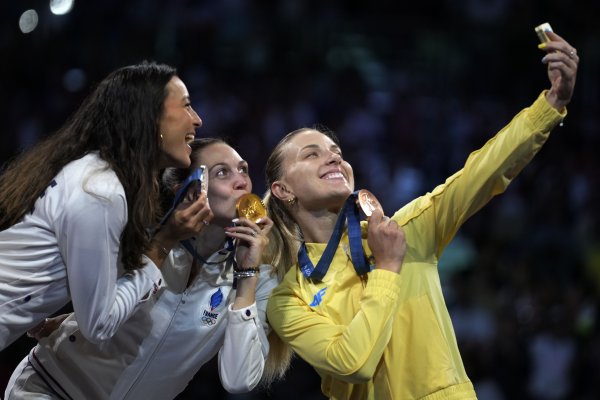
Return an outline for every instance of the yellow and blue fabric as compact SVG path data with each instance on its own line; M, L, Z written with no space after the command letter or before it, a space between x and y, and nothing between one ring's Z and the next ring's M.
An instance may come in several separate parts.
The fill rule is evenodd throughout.
M308 256L305 243L303 242L300 247L298 253L298 259L299 267L305 277L319 281L323 279L328 269L335 252L338 247L347 222L348 239L353 267L358 275L363 275L372 270L372 266L367 261L362 245L359 208L356 204L358 195L358 191L354 191L347 199L338 217L332 234L325 249L316 266L312 262Z
M347 251L348 240L347 233L343 233L328 270L321 281L306 279L298 267L291 269L270 297L267 312L270 325L282 339L290 344L298 355L314 367L321 378L322 392L331 399L394 399L455 400L476 399L474 388L465 371L450 318L443 297L437 266L439 257L461 225L494 196L503 192L511 181L542 147L550 132L565 116L550 106L542 93L532 106L523 110L503 129L480 149L470 155L463 168L432 191L414 200L396 212L392 217L404 229L407 249L400 274L376 269L362 276L356 275ZM320 258L326 246L322 243L306 243L307 256L314 262ZM362 222L363 245L367 257L371 252L367 243L367 222Z

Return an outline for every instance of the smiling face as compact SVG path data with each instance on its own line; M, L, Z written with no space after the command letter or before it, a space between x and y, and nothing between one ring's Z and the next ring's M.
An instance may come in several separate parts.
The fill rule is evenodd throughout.
M354 180L352 166L342 158L341 149L331 138L315 130L305 130L292 137L281 149L282 163L282 176L280 180L274 182L272 186L273 193L285 202L290 196L294 196L300 207L310 211L331 210L337 212L354 189Z
M234 149L225 143L219 142L209 145L199 150L198 165L204 164L207 168L208 174L208 195L209 203L214 215L214 217L211 223L221 226L231 226L231 220L236 217L236 202L242 195L251 192L252 188L252 183L248 173L248 165Z
M189 156L192 150L188 144L194 139L196 129L202 125L201 119L191 106L190 98L185 84L175 75L169 82L166 87L167 91L167 96L164 103L162 116L159 124L161 136L161 148L162 152L160 162L160 168L173 167L184 168L189 166L191 162Z

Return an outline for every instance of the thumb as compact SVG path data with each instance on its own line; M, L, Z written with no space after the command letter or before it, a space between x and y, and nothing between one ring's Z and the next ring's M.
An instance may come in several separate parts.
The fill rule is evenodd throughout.
M378 226L381 222L383 218L383 211L378 208L374 210L369 218L369 230L373 229L370 227L374 227Z

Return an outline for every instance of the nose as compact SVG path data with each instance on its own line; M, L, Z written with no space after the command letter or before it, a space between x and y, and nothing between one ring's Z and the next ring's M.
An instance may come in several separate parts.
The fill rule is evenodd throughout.
M244 174L237 172L234 181L234 189L237 190L241 190L246 189L248 188L250 184L249 182L249 178Z
M199 116L196 111L192 109L193 113L192 112L193 123L195 127L196 128L200 128L202 125L202 120Z
M342 160L342 158L340 154L335 152L330 152L329 158L327 162L329 163L336 164L341 164Z

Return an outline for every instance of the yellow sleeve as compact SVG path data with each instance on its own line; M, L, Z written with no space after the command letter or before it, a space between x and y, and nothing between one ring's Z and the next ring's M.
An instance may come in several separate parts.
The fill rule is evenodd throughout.
M565 117L566 111L562 114L550 106L543 91L533 104L516 115L511 122L486 143L482 148L471 153L462 169L453 175L427 195L417 199L416 203L397 212L394 218L402 224L408 219L423 213L432 213L430 222L435 226L435 243L435 249L429 249L439 256L444 248L452 239L459 227L471 216L480 209L493 197L505 191L512 180L530 161L537 153L548 138L551 130Z
M397 295L400 285L400 274L376 269L369 273L367 283L360 299L360 309L348 325L337 324L328 316L313 310L303 299L299 292L300 288L294 274L293 279L283 281L281 285L273 291L269 300L267 312L270 324L283 341L289 343L296 353L317 370L321 374L328 374L338 379L354 383L360 383L371 379L391 336L394 316L398 304Z

